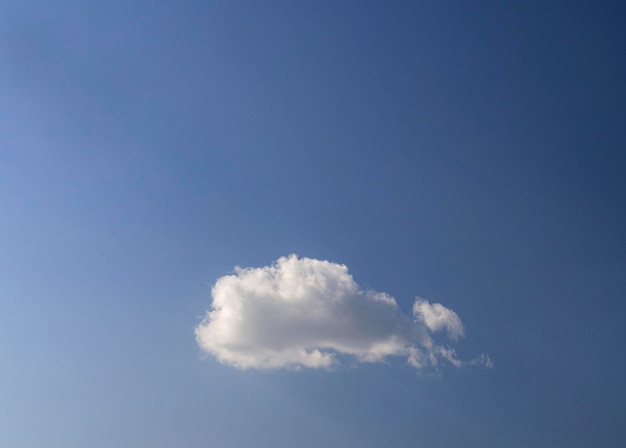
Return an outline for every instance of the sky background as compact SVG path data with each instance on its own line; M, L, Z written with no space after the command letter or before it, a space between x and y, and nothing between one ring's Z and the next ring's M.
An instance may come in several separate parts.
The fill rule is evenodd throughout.
M620 2L584 2L164 1L5 1L0 4L0 444L3 448L250 447L623 447L625 438L626 192L626 53L625 12ZM494 362L493 369L442 369L437 375L413 370L400 360L328 371L241 371L202 355L193 332L211 303L211 284L237 266L264 266L290 253L346 264L359 285L392 295L407 315L417 295L452 308L464 322L466 335L455 347L462 358L486 352Z

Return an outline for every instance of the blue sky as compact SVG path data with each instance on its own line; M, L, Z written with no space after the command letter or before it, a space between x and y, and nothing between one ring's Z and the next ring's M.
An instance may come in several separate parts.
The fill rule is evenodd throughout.
M626 395L624 380L626 262L625 165L626 67L623 7L615 2L230 2L8 2L0 5L0 443L3 448L66 447L344 447L552 447L623 446ZM344 363L336 369L240 370L202 352L193 332L211 306L211 286L235 267L263 267L288 254L345 264L360 287L390 294L403 314L410 315L416 295L451 308L463 322L466 336L453 345L462 360L488 353L494 368L412 368L399 356L382 363Z

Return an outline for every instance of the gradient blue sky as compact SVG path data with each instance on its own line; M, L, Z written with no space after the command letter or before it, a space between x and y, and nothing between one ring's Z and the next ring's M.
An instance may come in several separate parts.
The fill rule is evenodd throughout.
M625 11L619 2L425 2L5 1L0 6L0 440L2 448L249 447L622 447L625 439L626 189L626 58ZM244 372L202 357L192 331L210 305L210 284L236 266L262 266L291 253L347 264L358 283L393 295L407 314L417 294L456 310L466 326L466 337L456 348L466 358L485 351L495 360L494 369L443 369L440 376L419 373L400 362L327 371Z

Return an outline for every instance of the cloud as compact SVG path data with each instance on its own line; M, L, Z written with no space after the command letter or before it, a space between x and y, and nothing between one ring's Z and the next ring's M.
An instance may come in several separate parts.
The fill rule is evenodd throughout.
M212 288L212 306L202 322L195 329L196 339L202 350L224 363L243 369L314 368L330 368L340 363L340 357L350 357L360 362L384 362L390 357L404 357L407 363L416 368L436 365L442 360L457 367L479 364L490 366L491 361L483 356L471 361L460 361L453 349L435 343L432 333L445 329L452 341L464 335L463 326L457 314L440 304L417 298L413 307L413 317L401 313L394 298L384 293L361 289L349 273L345 265L291 255L278 259L273 265L256 268L236 268L234 274L220 277Z
M418 298L413 305L413 313L415 317L427 327L430 331L437 331L443 328L447 330L449 337L454 340L464 336L464 329L461 320L455 312L438 303L431 304L426 300Z

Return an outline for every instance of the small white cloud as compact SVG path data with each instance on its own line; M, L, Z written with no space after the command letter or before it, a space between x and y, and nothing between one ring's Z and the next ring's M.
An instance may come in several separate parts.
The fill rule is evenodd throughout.
M392 356L404 357L409 365L418 368L437 364L440 359L458 367L470 364L492 365L487 357L464 362L457 359L454 350L434 343L431 333L445 328L450 338L455 340L463 335L463 326L457 314L440 304L429 304L426 300L418 298L413 307L414 320L401 312L394 298L384 293L361 289L349 273L346 266L327 261L291 256L279 258L273 265L257 268L235 268L235 274L219 277L212 289L212 306L202 322L194 329L198 344L207 353L216 357L219 361L242 369L311 368L330 368L339 363L338 355L350 356L361 362L382 362Z
M437 331L441 329L446 329L450 338L454 340L464 336L464 329L461 320L455 312L438 303L431 304L425 299L417 298L413 306L413 313L415 317L427 327L430 331Z

